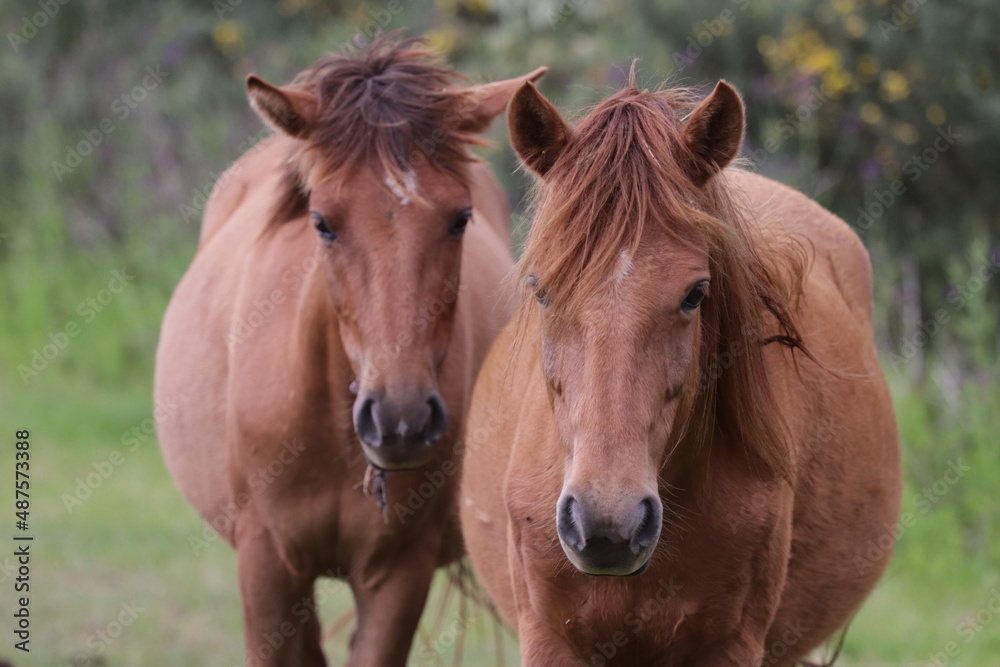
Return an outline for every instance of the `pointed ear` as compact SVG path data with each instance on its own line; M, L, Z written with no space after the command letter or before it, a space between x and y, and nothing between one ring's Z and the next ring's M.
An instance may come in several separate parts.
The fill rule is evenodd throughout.
M572 130L552 104L539 93L532 83L528 82L522 85L511 100L508 116L508 125L511 144L525 165L541 177L544 177L564 150L572 135Z
M318 102L314 96L299 90L275 86L254 75L249 75L246 81L248 95L251 105L265 123L278 131L300 139L307 138L318 115Z
M712 93L691 113L684 130L684 141L692 156L689 173L696 185L701 186L712 176L722 170L740 151L744 130L744 106L738 93L731 85L724 81L719 81Z
M539 80L549 69L543 66L524 76L506 80L494 82L470 88L466 91L470 101L468 110L464 113L460 128L464 131L472 133L479 133L485 131L490 125L494 118L503 112L510 98L520 86L529 81L533 82Z

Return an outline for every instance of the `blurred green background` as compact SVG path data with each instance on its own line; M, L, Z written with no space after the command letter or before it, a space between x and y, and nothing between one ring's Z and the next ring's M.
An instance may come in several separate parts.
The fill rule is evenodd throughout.
M876 335L900 418L907 486L897 554L884 581L851 626L842 665L997 665L1000 643L1000 559L998 329L1000 238L1000 3L990 0L706 0L698 3L582 0L192 1L151 4L112 0L36 0L4 4L0 66L0 424L4 534L13 533L13 431L29 428L32 442L32 652L12 650L12 556L0 555L1 656L20 665L236 665L241 660L241 622L233 553L218 541L197 552L189 543L203 528L168 480L156 447L150 389L153 353L166 301L194 252L204 199L224 167L266 134L245 102L242 80L250 71L283 83L323 54L397 27L425 35L455 68L477 82L518 75L544 64L551 68L540 89L571 116L622 84L632 57L641 57L640 82L707 86L724 77L741 89L749 111L745 155L754 168L810 194L855 227L872 253L876 280ZM413 654L413 664L452 664L455 644L464 642L465 664L517 663L515 643L480 610L461 622L456 599L439 586ZM483 150L520 213L528 182L507 146L502 122L495 123L495 147ZM331 627L350 605L345 587L328 581L325 623ZM344 631L327 642L333 665L344 656Z

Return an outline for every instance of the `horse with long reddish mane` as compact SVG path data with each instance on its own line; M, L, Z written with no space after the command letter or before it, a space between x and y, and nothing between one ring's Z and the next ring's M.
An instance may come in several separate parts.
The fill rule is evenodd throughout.
M508 201L486 165L469 151L520 84L539 78L545 69L514 79L468 88L412 41L387 36L355 56L331 56L302 73L291 86L277 87L251 75L247 82L251 105L278 133L241 158L219 180L205 210L200 246L166 313L157 356L155 390L157 403L170 406L171 417L157 424L164 457L178 487L206 521L237 549L249 665L325 665L314 598L314 580L321 575L346 577L357 601L357 625L350 656L351 665L404 665L435 568L458 559L462 552L457 513L459 439L474 379L489 344L511 314L499 288L511 268ZM362 480L371 481L384 508L363 494Z
M891 402L873 346L870 261L862 244L845 223L788 187L728 165L740 151L744 129L743 101L724 81L699 105L683 90L641 91L631 82L572 127L530 83L520 87L507 110L511 141L525 165L539 176L534 219L518 269L528 292L519 313L496 340L473 393L460 504L468 554L502 616L518 632L524 666L621 664L707 666L794 665L845 625L876 583L889 557L901 490L898 438Z

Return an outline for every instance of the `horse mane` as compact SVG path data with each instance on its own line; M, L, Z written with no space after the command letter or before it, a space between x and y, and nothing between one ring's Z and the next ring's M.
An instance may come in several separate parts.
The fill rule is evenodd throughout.
M289 87L313 94L319 101L319 117L307 140L295 142L295 150L286 165L279 195L270 222L277 225L307 212L309 191L320 179L352 171L366 164L374 165L403 190L407 189L406 172L424 161L464 182L463 165L475 159L467 149L467 145L487 143L474 134L463 130L461 122L469 110L469 93L456 85L464 77L440 64L438 55L424 47L423 38L398 39L398 30L378 38L357 54L332 54L320 60L297 76ZM408 193L418 201L418 193Z
M788 306L800 293L805 264L804 255L791 242L762 244L754 238L752 213L738 202L724 170L697 188L684 168L693 157L683 141L683 120L696 104L696 96L689 89L638 90L632 72L628 86L603 101L575 125L573 138L532 195L534 222L528 234L519 267L520 282L538 286L552 311L571 316L590 294L614 281L623 260L633 258L648 225L658 225L674 242L708 248L712 280L709 298L703 303L701 343L694 366L699 378L689 384L677 414L687 416L674 426L667 452L673 452L684 437L708 444L721 435L742 443L748 452L755 452L776 475L788 478L792 473L792 458L785 427L776 409L764 363L764 345L774 342L807 353Z

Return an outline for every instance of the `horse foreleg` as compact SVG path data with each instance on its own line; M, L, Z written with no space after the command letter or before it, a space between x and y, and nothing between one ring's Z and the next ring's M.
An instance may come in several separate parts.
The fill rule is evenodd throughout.
M271 534L258 522L251 509L240 516L236 531L236 544L240 585L243 604L246 653L246 662L249 667L325 667L326 663L320 646L321 632L319 620L312 599L314 578L293 574L279 557Z
M437 549L424 544L400 553L390 562L380 561L379 571L350 578L357 605L357 629L353 639L350 657L347 664L351 667L401 667L406 664L415 631L425 604L436 564Z

